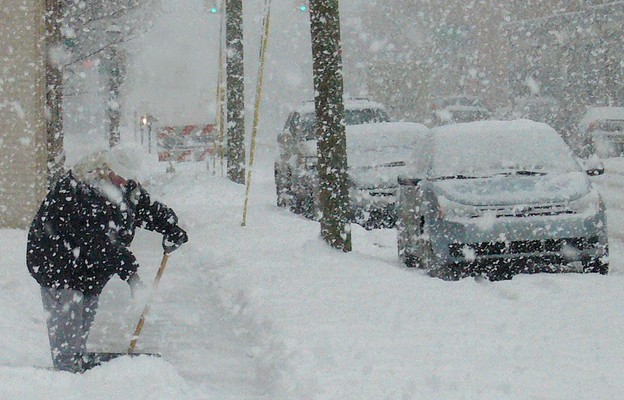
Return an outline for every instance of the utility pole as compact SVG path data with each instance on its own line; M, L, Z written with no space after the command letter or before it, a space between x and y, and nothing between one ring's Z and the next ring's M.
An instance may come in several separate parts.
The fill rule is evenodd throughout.
M243 26L243 5L242 0L226 0L226 71L227 101L227 172L229 179L236 183L245 184L245 128L244 119L245 115L244 104Z
M343 122L344 112L341 44L338 0L310 0L310 11L315 99L318 145L318 164L320 205L322 213L321 222L321 235L332 247L347 252L352 249L349 215L349 204L345 126Z
M109 42L109 48L105 54L106 72L108 83L108 96L107 113L109 121L108 133L109 139L109 147L111 148L119 144L121 139L120 132L121 111L120 106L120 89L125 77L125 58L122 50L117 47L121 37L121 30L117 25L112 25L106 31Z
M63 45L62 40L61 25L63 17L63 11L62 0L45 0L45 64L46 118L47 153L47 168L48 184L52 185L63 172L64 157L63 142L63 74L59 61L52 58L55 49Z

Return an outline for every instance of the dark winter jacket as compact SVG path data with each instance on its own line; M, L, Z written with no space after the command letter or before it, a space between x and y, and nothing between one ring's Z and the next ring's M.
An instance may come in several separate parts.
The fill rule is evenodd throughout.
M106 190L98 189L76 179L70 171L58 180L53 189L48 193L30 226L27 249L27 265L30 272L40 285L55 288L69 288L89 294L99 294L110 278L115 274L125 281L138 269L137 261L128 248L134 237L135 228L139 227L166 234L177 226L177 217L173 211L161 203L151 201L148 193L139 185L131 180L119 188L112 186Z

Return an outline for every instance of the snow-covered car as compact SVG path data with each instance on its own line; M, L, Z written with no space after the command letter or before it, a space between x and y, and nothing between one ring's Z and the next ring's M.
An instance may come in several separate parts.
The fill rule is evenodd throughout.
M368 229L373 228L393 228L396 221L396 196L398 189L398 176L405 172L406 162L416 149L416 145L422 137L428 135L428 128L422 124L403 122L351 126L347 128L347 157L349 181L349 198L351 210L351 221L356 223Z
M624 156L624 107L589 107L579 123L579 130L581 137L586 139L586 142L591 143L591 148L596 155L601 158Z
M284 127L277 137L279 154L274 164L274 169L277 201L277 205L281 207L289 207L296 213L311 213L312 209L310 204L306 204L300 196L293 196L297 192L302 192L306 188L295 188L306 180L301 178L309 168L307 164L311 155L316 156L316 149L317 139L315 106L313 101L307 101L289 114ZM352 125L385 122L389 121L386 109L382 104L366 99L344 99L345 115L345 122L347 126Z
M424 268L433 276L451 279L474 275L485 275L492 279L508 278L517 273L552 272L567 271L608 273L607 229L604 205L600 196L562 138L548 125L526 120L512 121L484 121L434 128L411 160L408 174L400 177L397 225L399 259L407 266Z
M406 172L406 162L416 150L416 146L428 132L428 128L421 124L409 122L390 122L374 124L346 126L348 175L349 187L350 221L359 224L367 229L386 228L394 227L396 219L396 195L398 188L398 176ZM294 196L302 203L310 207L308 216L314 218L318 217L320 209L319 205L316 145L309 145L305 164L306 172L300 175Z
M490 119L492 115L491 111L483 105L482 101L478 97L470 96L455 96L437 99L432 103L431 126L437 126L449 124L470 122Z

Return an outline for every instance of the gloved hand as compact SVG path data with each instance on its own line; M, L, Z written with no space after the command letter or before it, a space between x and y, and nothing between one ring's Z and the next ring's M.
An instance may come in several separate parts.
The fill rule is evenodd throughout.
M138 273L134 273L127 281L127 282L130 287L131 293L131 297L134 298L138 295L138 293L144 290L145 289L145 285L141 279Z
M183 229L176 225L168 232L163 236L163 248L165 252L169 253L175 250L183 244L188 241L188 235Z

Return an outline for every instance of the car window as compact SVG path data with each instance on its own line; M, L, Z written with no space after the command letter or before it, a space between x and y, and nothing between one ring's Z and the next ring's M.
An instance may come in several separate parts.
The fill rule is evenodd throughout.
M387 115L383 110L377 109L363 109L359 110L345 110L345 125L354 125L370 123L388 122L389 119Z

